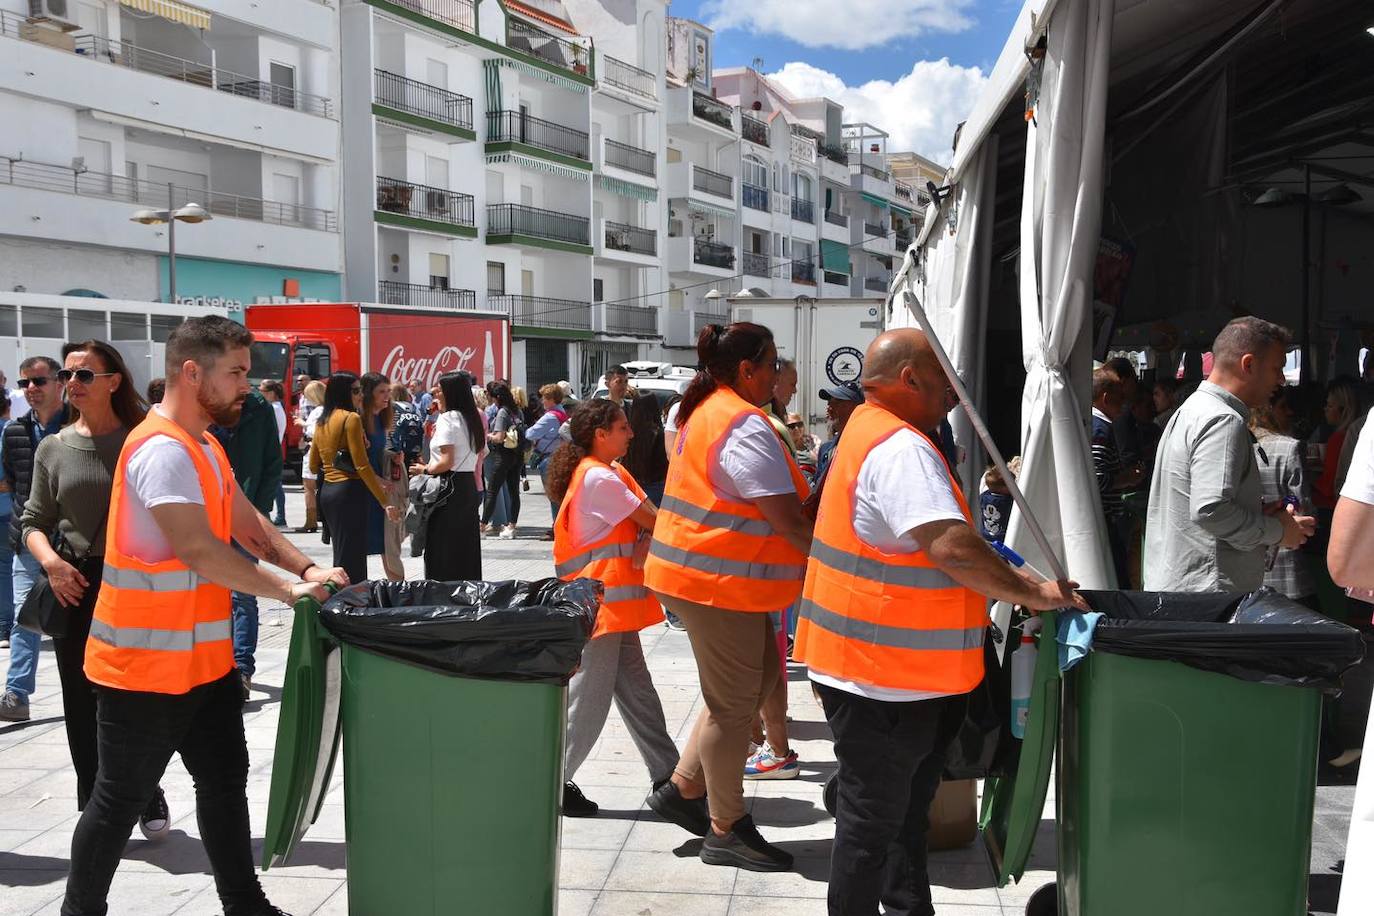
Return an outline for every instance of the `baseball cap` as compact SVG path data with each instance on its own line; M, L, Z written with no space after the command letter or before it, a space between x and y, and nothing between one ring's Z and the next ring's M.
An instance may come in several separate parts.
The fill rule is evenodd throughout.
M865 397L861 385L856 381L845 381L831 387L820 389L819 396L825 400L837 400L864 403Z

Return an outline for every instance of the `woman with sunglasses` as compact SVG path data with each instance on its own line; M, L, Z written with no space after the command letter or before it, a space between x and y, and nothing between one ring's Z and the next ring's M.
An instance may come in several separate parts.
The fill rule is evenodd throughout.
M352 582L366 581L367 575L369 498L382 507L389 521L396 522L400 517L399 509L391 505L371 462L360 412L363 402L363 389L358 376L350 372L338 372L330 376L326 386L323 412L316 426L309 457L310 470L320 479L319 508L331 533L334 566L344 568Z
M36 450L32 486L21 517L23 544L42 566L56 600L66 609L65 634L52 637L61 684L66 733L77 780L77 808L81 811L90 797L98 767L96 695L84 672L84 655L102 578L106 527L117 460L129 432L142 421L148 406L134 386L120 353L106 342L90 340L64 346L65 367L57 373L57 381L64 385L72 421L56 435L46 437ZM146 839L162 838L168 832L170 819L165 797L159 787L139 821Z

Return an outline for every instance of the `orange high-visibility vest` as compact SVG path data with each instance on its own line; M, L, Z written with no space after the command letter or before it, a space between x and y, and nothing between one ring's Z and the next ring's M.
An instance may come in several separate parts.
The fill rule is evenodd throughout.
M723 495L710 483L709 468L714 466L732 428L746 415L753 414L767 421L763 412L723 385L706 398L691 414L679 431L645 569L645 582L652 591L702 605L749 612L773 612L789 607L799 596L805 569L805 556L774 531L754 503ZM800 501L809 496L809 486L795 463L782 450Z
M214 436L206 436L219 469L219 476L200 445L180 426L152 409L125 442L115 470L101 586L94 612L85 657L84 672L92 682L117 689L181 695L197 686L217 680L233 670L230 590L198 576L176 557L153 564L128 554L121 549L126 542L124 502L131 497L125 482L127 463L138 447L154 435L167 435L183 444L196 466L212 534L228 545L231 537L234 477L226 454Z
M861 540L854 528L858 477L865 459L875 447L904 429L925 436L883 408L868 403L854 410L836 449L821 500L799 613L793 656L815 672L873 687L959 694L973 689L983 678L983 639L987 618L985 597L960 585L933 564L925 550L907 554L887 554ZM966 520L971 520L968 507L950 473L950 484Z
M630 474L617 463L607 465L590 457L583 459L575 470L554 525L554 548L555 572L562 579L588 578L601 581L606 588L591 639L609 633L637 631L664 620L661 607L645 586L643 570L633 568L633 552L642 528L630 518L623 519L604 537L583 547L573 544L571 529L571 515L587 472L596 467L611 469L641 501L647 501L647 496Z

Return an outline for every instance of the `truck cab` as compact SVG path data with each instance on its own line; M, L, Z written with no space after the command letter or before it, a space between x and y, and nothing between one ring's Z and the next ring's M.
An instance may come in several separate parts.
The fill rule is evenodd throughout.
M286 393L285 409L289 418L294 418L301 393L294 381L303 374L312 380L328 378L338 364L337 346L318 335L273 331L256 331L250 353L249 382L255 387L266 379L281 382ZM303 460L301 427L288 421L285 439L285 462L299 475Z

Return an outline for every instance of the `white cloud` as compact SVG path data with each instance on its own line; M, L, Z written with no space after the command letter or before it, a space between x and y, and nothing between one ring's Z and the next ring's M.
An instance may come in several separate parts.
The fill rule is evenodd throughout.
M890 134L888 151L914 151L943 164L950 163L953 134L958 123L966 119L988 78L980 68L956 66L945 59L931 61L917 61L910 72L894 81L875 80L851 87L835 74L802 62L790 62L768 77L796 99L823 96L843 104L846 122L868 122Z
M860 50L885 44L898 38L907 39L932 32L959 32L975 24L967 12L974 0L793 0L706 0L701 9L703 17L712 28L719 30L738 28L764 34L780 35L807 47L832 47L847 50Z

